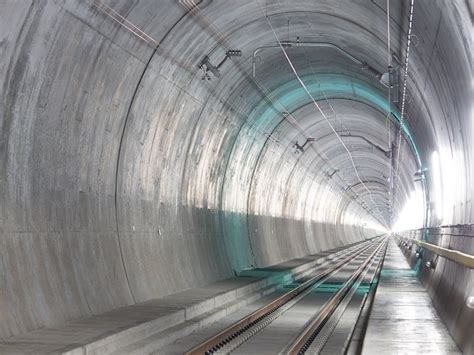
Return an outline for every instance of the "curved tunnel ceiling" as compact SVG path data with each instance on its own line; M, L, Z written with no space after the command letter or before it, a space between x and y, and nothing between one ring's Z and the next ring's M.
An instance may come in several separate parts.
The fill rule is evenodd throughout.
M386 87L360 65L333 48L296 46L284 48L317 106L298 81L274 36L283 41L332 43L381 73L387 70L387 15L384 1L243 0L235 1L118 1L13 1L2 4L2 44L5 54L0 62L3 98L0 145L3 249L3 265L17 293L9 311L2 315L3 335L12 335L64 320L79 317L164 295L228 276L250 266L271 264L372 237L388 229L420 183L414 182L414 172L431 168L433 151L451 159L461 178L449 218L435 213L442 201L436 199L436 170L426 170L426 202L430 202L430 224L473 222L473 174L472 82L470 20L465 1L416 0L408 76L406 109L399 173L392 196L391 156L400 124L400 104L389 106ZM392 1L390 10L391 48L395 64L404 60L407 47L409 1ZM225 60L217 75L197 68L206 56L214 66L223 60L227 50L241 50L241 56ZM269 46L256 55L254 77L252 66L254 50ZM443 179L443 191L451 191ZM14 280L38 280L29 284Z

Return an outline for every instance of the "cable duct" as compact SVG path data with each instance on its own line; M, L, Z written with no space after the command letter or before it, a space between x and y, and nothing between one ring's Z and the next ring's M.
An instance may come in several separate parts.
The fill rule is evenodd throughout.
M388 86L386 82L382 81L383 74L367 63L359 59L344 49L334 44L326 42L303 42L296 40L298 41L281 41L281 45L285 48L302 47L325 48L330 48L334 49L344 56L349 59L353 62L360 66L361 69L366 72L371 76L376 79L383 85L387 87ZM271 49L280 48L280 44L275 44L277 45L264 46L256 48L253 53L252 60L252 76L255 77L256 75L256 67L257 55L261 52L265 50Z

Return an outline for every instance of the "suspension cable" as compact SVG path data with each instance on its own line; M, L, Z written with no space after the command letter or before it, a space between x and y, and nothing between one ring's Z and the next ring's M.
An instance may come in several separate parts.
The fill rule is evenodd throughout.
M324 101L326 102L332 113L335 119L339 124L341 128L341 131L345 131L349 135L351 134L349 130L338 116L332 105L329 100L324 90L320 89L321 93L324 97ZM309 67L314 77L316 74L306 49L303 45L302 49ZM280 0L276 0L282 9L282 11L286 18L288 22L293 26L291 23L288 15L284 9L282 4L281 4ZM336 176L344 182L345 182L344 178L343 178L337 173L335 173ZM351 149L354 150L353 144L349 142ZM315 147L312 145L309 147L315 150ZM266 13L266 17L268 17L267 12ZM382 215L379 216L383 219ZM389 147L390 150L390 144ZM380 212L380 210L377 211ZM289 41L289 36L288 39Z
M308 89L300 77L287 53L284 48L275 31L268 17L265 18L270 27L286 59L297 79L300 84L322 116L328 124L330 128L347 153L348 155L358 180L368 193L371 200L380 215L381 215L378 205L374 200L371 192L364 183L360 177L352 155L344 142L326 116L321 108ZM262 8L258 0L255 1L264 15L266 13ZM389 227L384 222L382 219L381 223L385 224L385 227Z
M232 46L232 44L226 35L225 35L204 15L200 11L199 6L195 6L188 11L204 22L210 29L212 34L216 36L216 41L220 44L224 46ZM276 103L283 108L284 111L288 112L285 106L276 98L271 97L272 94L267 92L264 86L257 80L249 75L246 76L254 82L259 89L261 94L270 102L272 103L274 107L277 106ZM310 136L293 116L290 114L285 117L288 122L296 128L304 135L309 138ZM363 200L359 203L369 214L373 215L369 210L371 208L364 206ZM179 0L180 4L188 8L188 5L185 0ZM375 208L377 209L382 219L381 224L384 224L383 219L379 210L377 204L374 203ZM329 164L329 161L323 157L323 161ZM343 192L346 191L344 188L340 188ZM359 195L358 193L354 191L355 195ZM347 184L351 190L353 189ZM365 185L362 181L362 185L365 186Z
M138 27L109 6L105 4L100 0L90 0L91 5L95 7L120 25L145 42L155 49L159 46L159 42ZM200 7L191 0L180 0L179 3L190 11L191 14L198 15L202 18L204 17L200 12ZM283 107L284 111L288 112L282 103L276 98L272 98L258 80L252 79L266 98L275 106L275 100L279 105ZM212 29L213 34L218 36L217 42L223 45L228 44L229 40L208 20L204 19ZM285 117L287 121L305 136L311 137L293 116L290 114ZM264 136L270 141L278 145L285 146L271 134L266 134L254 125L251 128ZM329 165L330 170L336 170L324 156L313 147L316 152L327 165ZM312 172L310 168L299 159L296 158L297 162L303 166L307 171ZM372 202L375 203L370 192L361 180L356 170L359 181L365 188L369 192ZM352 189L345 179L336 174L341 181L346 184L348 189ZM239 108L232 104L230 101L226 100L229 105L241 113ZM323 116L334 131L334 129L322 111L320 110ZM365 207L363 201L357 202L365 209L370 207ZM343 187L339 187L341 191L347 193L347 189ZM375 207L382 218L381 213L376 203ZM348 149L338 136L341 142L347 151ZM350 155L354 169L355 164ZM354 191L355 195L360 195ZM351 197L352 200L357 200ZM371 213L367 210L370 215Z

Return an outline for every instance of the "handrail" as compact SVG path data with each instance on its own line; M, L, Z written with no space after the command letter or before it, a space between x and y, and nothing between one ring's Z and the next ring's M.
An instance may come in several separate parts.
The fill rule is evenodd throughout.
M420 247L430 251L440 256L455 262L459 264L469 268L474 269L474 255L467 254L459 251L445 248L419 240L411 238L400 236L404 239L410 240L414 243Z

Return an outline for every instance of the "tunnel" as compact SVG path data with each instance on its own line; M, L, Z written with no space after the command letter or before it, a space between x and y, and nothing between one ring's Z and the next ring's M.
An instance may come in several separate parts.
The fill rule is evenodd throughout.
M300 353L474 354L474 82L472 70L474 4L466 0L0 0L0 287L0 354L78 354L219 353L266 354L292 351L287 345L299 328L315 325ZM248 319L264 300L279 300L292 292L290 303L306 294L310 296L295 305L302 311L282 313L287 304ZM241 319L246 320L235 336L225 329ZM207 348L198 345L217 333L222 339ZM353 265L351 278L333 272ZM249 343L237 342L241 333L248 334ZM322 318L328 303L338 303Z

